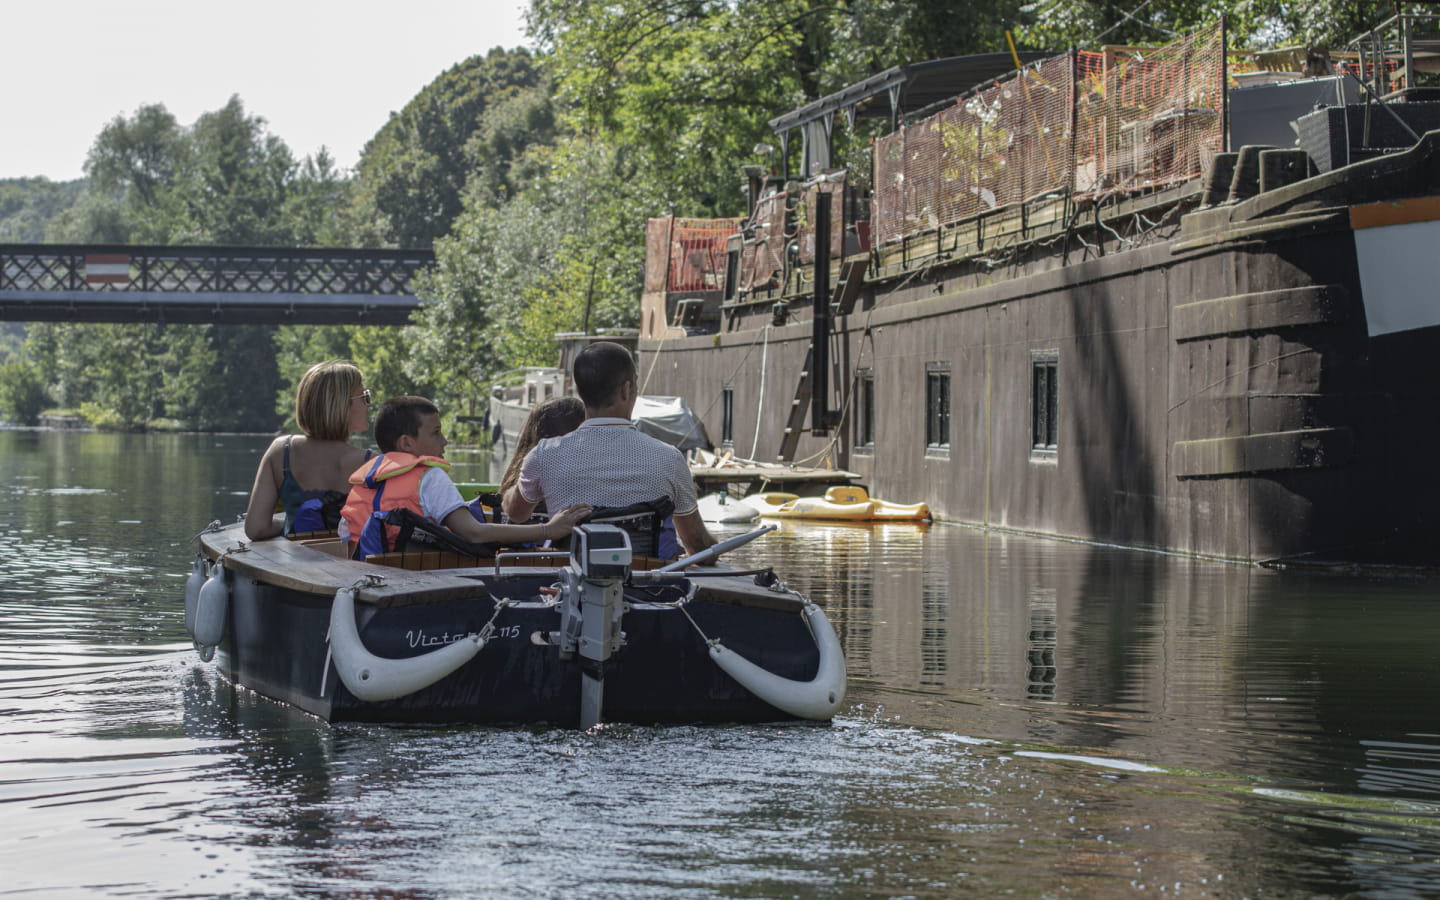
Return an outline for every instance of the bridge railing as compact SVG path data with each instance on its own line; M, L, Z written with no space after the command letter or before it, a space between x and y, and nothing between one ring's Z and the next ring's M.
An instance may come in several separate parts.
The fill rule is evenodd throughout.
M95 292L377 295L413 295L415 272L434 261L433 251L423 250L312 248L159 247L43 244L0 244L0 291L27 294L42 292Z

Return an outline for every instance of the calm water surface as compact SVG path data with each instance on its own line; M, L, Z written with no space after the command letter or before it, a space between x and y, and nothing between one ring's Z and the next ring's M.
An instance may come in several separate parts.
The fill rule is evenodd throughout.
M871 897L1440 897L1440 583L1285 573L941 526L787 526L736 555L777 569L827 608L847 650L851 679L847 708L831 726L601 727L593 730L329 726L220 681L187 645L180 596L197 530L241 511L265 437L0 432L0 779L0 894L21 896L828 898ZM452 453L461 478L491 477L482 458Z

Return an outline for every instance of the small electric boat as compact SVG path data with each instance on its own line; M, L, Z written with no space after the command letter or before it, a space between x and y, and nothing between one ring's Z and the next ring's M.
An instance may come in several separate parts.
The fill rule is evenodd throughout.
M704 495L698 498L698 509L704 522L722 524L732 524L754 522L760 515L760 509L743 499L737 499L722 491Z
M768 492L751 495L744 498L757 507L762 517L861 522L913 522L930 520L930 513L927 503L899 504L870 498L864 487L853 485L831 486L823 497L805 497L783 492Z
M599 722L660 723L751 722L832 718L845 696L845 658L825 612L764 569L741 570L713 564L720 555L776 527L764 526L672 564L631 553L630 533L616 525L588 524L577 527L569 551L499 551L486 558L442 548L371 556L365 563L346 558L346 545L333 536L245 542L241 525L213 526L199 536L201 549L185 588L186 624L203 659L213 659L223 678L331 721L458 723L547 723L588 728Z

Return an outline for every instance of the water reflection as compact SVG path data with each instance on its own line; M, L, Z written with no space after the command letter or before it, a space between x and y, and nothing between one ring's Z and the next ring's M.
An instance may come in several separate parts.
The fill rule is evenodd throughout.
M0 434L0 484L13 511L0 528L0 692L0 891L64 895L762 897L1112 896L1148 892L1189 896L1429 896L1440 877L1440 735L1435 726L1440 628L1433 583L1311 577L950 527L783 524L780 531L740 551L740 562L771 565L826 607L850 658L851 705L832 727L522 729L332 727L223 682L187 648L178 599L193 534L212 518L231 519L241 506L265 437Z
M1271 863L1280 883L1323 892L1335 889L1337 873L1398 892L1432 890L1440 871L1423 855L1436 849L1440 744L1434 725L1440 687L1433 583L1316 577L954 528L897 537L851 529L798 528L783 535L783 565L804 568L807 560L834 561L836 540L874 569L870 592L853 566L833 582L817 570L804 583L842 624L847 650L865 687L856 694L898 721L1037 748L1085 748L1085 753L1021 752L1031 758L1072 760L1089 772L1096 767L1167 773L1162 791L1110 796L1094 808L1117 810L1116 818L1092 826L1113 834L1176 820L1177 792L1226 817L1227 828L1187 821L1187 840L1206 858ZM893 545L906 565L890 565L884 556ZM922 541L929 552L917 559L913 548Z

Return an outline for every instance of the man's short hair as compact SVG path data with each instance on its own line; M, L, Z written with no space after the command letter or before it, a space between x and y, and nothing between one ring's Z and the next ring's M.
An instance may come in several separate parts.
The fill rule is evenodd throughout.
M418 396L404 395L389 399L380 408L374 421L374 435L377 445L383 454L396 451L399 438L405 434L417 438L425 415L439 415L439 410L431 400Z
M600 341L588 345L577 354L573 368L573 376L577 393L588 408L603 408L613 402L622 386L636 377L636 370L633 358L627 349L613 342Z

